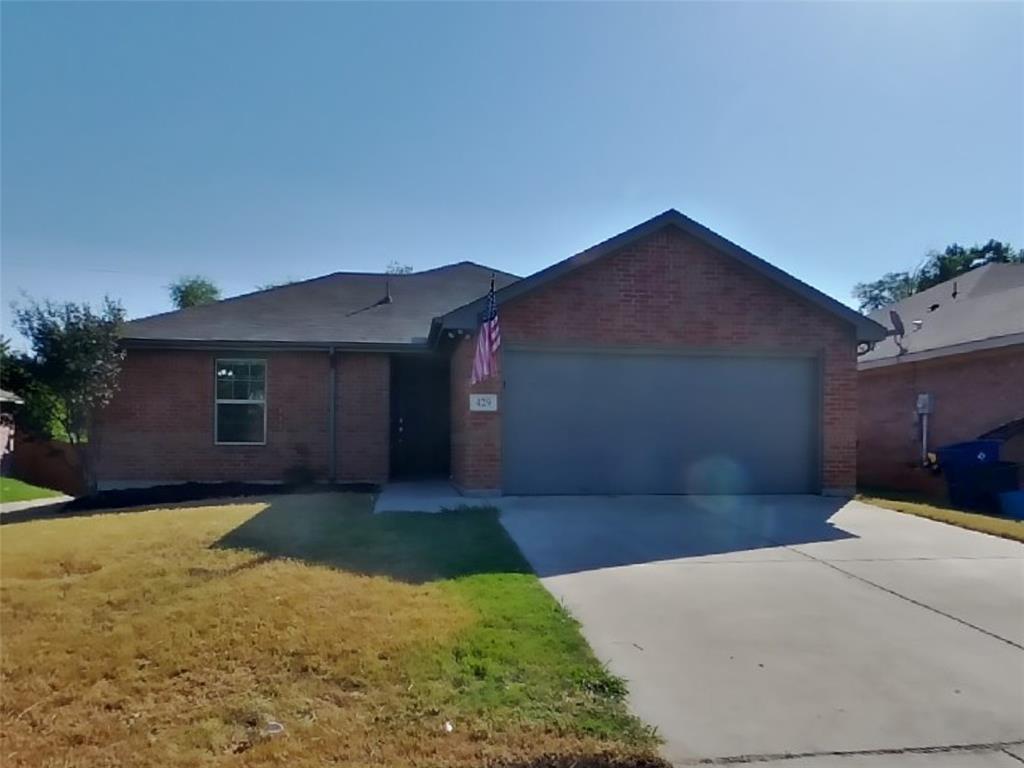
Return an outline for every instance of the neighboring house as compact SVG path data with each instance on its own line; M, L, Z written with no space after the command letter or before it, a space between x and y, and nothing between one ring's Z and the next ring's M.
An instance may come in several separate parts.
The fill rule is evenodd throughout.
M9 473L14 448L15 426L13 415L10 411L11 406L23 404L23 400L14 393L0 388L0 474L5 476Z
M858 475L861 485L929 491L937 482L922 467L922 439L926 437L928 451L950 443L991 436L1006 439L1001 455L1010 461L1024 461L1024 264L992 264L983 266L869 315L892 329L891 311L899 316L905 329L902 337L888 337L858 359L859 412ZM927 417L927 436L916 404L920 395L929 395L931 412Z
M884 328L673 210L524 279L494 271L502 339L498 376L469 386L477 330L492 270L469 261L407 275L341 273L130 322L123 331L126 355L120 391L99 419L93 442L102 487L194 480L277 481L306 476L345 482L445 476L467 493L850 493L856 478L856 347L883 338Z

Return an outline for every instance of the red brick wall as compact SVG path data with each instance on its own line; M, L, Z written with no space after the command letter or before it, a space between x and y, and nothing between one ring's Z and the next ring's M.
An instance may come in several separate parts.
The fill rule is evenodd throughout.
M339 356L337 377L337 424L338 480L345 482L384 482L388 478L390 454L390 357L380 354L347 354Z
M93 442L98 480L102 484L117 481L149 482L200 481L284 481L290 469L306 466L320 480L329 476L329 364L326 352L216 353L200 351L142 350L129 350L123 368L119 393L99 417ZM352 450L346 431L363 441L368 424L379 420L379 401L387 402L387 379L378 379L376 388L370 383L374 371L387 370L387 356L371 363L362 356L340 355L338 378L339 467L344 479L359 480L384 479L387 471L386 427L375 439L385 443L382 457L379 445L364 454ZM267 360L267 445L257 446L219 446L214 444L214 364L217 356L259 357ZM350 379L351 389L344 391L344 380Z
M635 345L653 348L741 348L745 350L812 352L822 354L824 369L823 487L845 491L854 488L856 468L856 349L854 328L677 229L669 228L567 275L545 287L499 307L503 342L560 345ZM474 342L464 339L457 348L452 367L452 456L453 480L463 488L500 489L500 412L490 413L468 413L469 374ZM501 391L492 380L477 387L476 391Z
M468 411L468 398L471 393L500 393L500 369L496 376L474 386L469 385L476 342L475 337L461 339L457 344L452 356L451 371L451 473L453 481L461 488L472 491L500 491L501 459L501 425L500 412ZM499 410L501 406L501 399L499 395Z
M920 467L920 430L915 412L916 398L919 393L932 394L935 412L929 417L929 442L932 449L949 443L973 439L1004 424L1024 416L1024 346L1018 346L862 370L857 376L860 394L858 458L858 482L866 486L931 491L942 485ZM1008 446L1013 461L1024 458L1012 454L1014 446Z

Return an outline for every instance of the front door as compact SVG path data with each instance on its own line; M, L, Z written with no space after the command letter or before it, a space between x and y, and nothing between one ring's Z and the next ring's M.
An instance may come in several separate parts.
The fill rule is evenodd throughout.
M428 354L392 355L391 364L391 477L395 479L410 479L430 477L448 477L450 463L450 419L449 361L446 357Z

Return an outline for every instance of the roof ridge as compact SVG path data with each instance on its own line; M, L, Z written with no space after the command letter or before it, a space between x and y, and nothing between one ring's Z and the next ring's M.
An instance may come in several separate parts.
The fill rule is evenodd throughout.
M463 260L447 266L453 266L468 265L480 268L498 274L517 279L523 279L520 275L496 268L495 267L471 260Z
M127 323L144 320L148 320L201 309L205 307L216 306L244 298L248 298L252 296L319 281L347 273L341 272L335 272L311 278L275 285L241 294L225 297L216 301L193 306L175 309L131 319Z
M1024 276L1024 263L989 262L970 271L980 273L967 295L974 296L976 291L983 287L985 288L985 293L979 293L978 296L996 294L1011 290L1018 290L1024 287L1024 283L1017 283L1000 281L993 284L993 278L990 274L996 271L1004 272L1020 270L1020 275Z
M130 319L127 323L158 318L231 302L277 291L304 286L309 284L334 278L351 277L374 277L390 280L406 279L465 265L472 266L511 278L520 279L517 275L469 260L464 260L408 273L397 273L341 270L314 277L289 282L222 298L214 302L147 315Z

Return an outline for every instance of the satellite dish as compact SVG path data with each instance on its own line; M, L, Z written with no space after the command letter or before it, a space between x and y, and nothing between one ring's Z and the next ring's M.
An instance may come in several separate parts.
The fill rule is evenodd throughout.
M905 328L902 320L899 314L894 310L890 310L889 314L891 322L893 326L893 331L891 335L901 337L905 335Z

